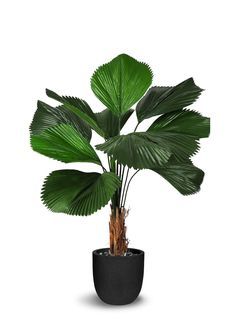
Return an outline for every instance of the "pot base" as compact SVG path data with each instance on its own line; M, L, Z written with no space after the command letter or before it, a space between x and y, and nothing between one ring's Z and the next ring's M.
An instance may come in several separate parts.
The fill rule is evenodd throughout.
M107 255L109 248L104 248L93 251L93 276L95 289L100 299L107 304L118 305L122 305L132 303L138 296L141 290L143 280L144 266L144 252L141 250L131 248L127 250L132 253L132 255L126 256L115 256Z

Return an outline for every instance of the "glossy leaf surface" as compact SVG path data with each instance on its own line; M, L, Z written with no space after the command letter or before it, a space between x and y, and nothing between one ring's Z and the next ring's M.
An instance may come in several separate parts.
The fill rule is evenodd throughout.
M107 204L112 197L116 190L116 189L120 187L120 181L117 175L113 173L105 173L101 174L95 172L91 173L87 173L75 170L59 170L51 173L45 180L42 190L42 199L44 204L53 212L60 212L72 215L79 215L84 216L92 214Z
M94 113L86 101L83 100L75 97L65 96L60 96L54 92L48 89L46 89L46 94L51 98L63 103L64 107L69 110L76 114L79 117L95 131L101 136L104 137L104 133L97 123L97 121L96 117Z
M100 161L95 151L88 141L71 126L66 124L62 124L57 126L52 127L41 132L40 134L31 136L31 145L34 151L36 151L44 155L49 157L66 163L75 162L90 162L100 164Z
M135 110L129 110L123 114L122 114L120 118L115 115L109 109L105 109L104 111L97 113L95 113L96 118L99 125L102 129L104 131L105 137L106 138L114 137L115 136L119 134L119 132L123 127L127 121L134 111Z
M202 89L197 86L192 78L190 78L173 87L153 87L149 89L145 96L141 99L137 105L136 109L137 117L139 122L151 117L170 112L183 109L193 103L198 98L202 91Z
M61 124L68 124L74 128L78 132L84 136L89 142L91 138L91 130L89 126L75 114L67 109L63 106L60 106L55 108L39 100L37 106L37 111L36 111L31 124L30 129L31 133L35 135L39 134L46 129Z
M110 110L116 115L119 116L129 110L144 94L152 82L152 74L151 70L147 64L139 62L133 58L125 54L121 54L112 60L112 61L101 66L95 71L91 79L91 88L100 101Z
M110 139L104 143L96 146L97 149L103 151L109 155L114 157L117 161L123 164L136 169L151 168L156 166L165 164L171 155L175 155L176 159L181 160L191 156L197 152L199 148L198 142L190 136L186 135L169 132L138 132L125 135L121 135Z
M201 138L205 138L209 136L210 132L210 120L208 117L204 117L197 112L189 110L183 110L181 111L175 111L161 116L155 120L153 124L149 127L148 131L160 132L161 131L178 133L190 135L194 137Z
M194 194L200 190L200 187L204 177L204 172L200 169L192 164L190 160L182 163L170 160L165 166L154 169L153 171L159 174L178 190L181 194L186 195Z

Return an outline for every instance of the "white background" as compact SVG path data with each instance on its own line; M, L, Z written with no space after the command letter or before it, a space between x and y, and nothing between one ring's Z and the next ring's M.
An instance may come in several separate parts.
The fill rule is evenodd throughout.
M5 330L44 330L107 329L212 330L236 330L236 252L235 195L235 92L236 88L235 51L235 14L232 1L163 1L104 1L59 1L15 1L7 0L1 2L0 17L1 48L0 52L1 108L1 176L0 181L1 205L0 252L0 329ZM90 90L90 78L95 68L123 52L150 64L154 73L154 85L173 85L193 76L197 84L206 90L193 108L212 118L212 129L210 139L202 141L202 149L195 159L195 164L204 169L206 176L200 193L189 197L183 197L163 179L149 171L144 171L134 179L128 199L131 209L127 222L130 245L146 251L145 277L141 297L134 303L127 306L114 307L101 303L94 294L91 266L91 251L108 245L108 228L109 206L88 218L73 217L49 212L40 202L40 190L43 179L54 169L75 168L94 170L96 166L73 164L66 165L35 153L30 149L28 128L35 110L37 99L53 103L43 93L46 87L61 93L77 96L86 100L96 112L104 108ZM126 128L133 129L135 125L135 115ZM99 138L95 137L93 141L98 142Z

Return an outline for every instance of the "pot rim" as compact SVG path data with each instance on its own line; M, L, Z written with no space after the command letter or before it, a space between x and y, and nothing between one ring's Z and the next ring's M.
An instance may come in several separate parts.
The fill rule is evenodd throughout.
M100 248L95 250L91 253L94 255L101 257L109 257L122 258L126 257L128 258L139 257L143 255L144 255L144 251L139 249L133 248L128 248L128 252L129 251L133 252L133 254L129 256L116 256L99 254L99 252L102 252L109 251L109 248Z

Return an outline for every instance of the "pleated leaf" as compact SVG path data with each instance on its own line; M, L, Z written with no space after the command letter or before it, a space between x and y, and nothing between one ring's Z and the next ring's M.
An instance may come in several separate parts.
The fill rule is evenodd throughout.
M149 89L145 96L141 99L137 105L136 110L137 116L139 123L145 119L158 115L174 111L183 109L193 103L199 96L203 90L196 85L195 84L193 78L190 78L173 87L153 87Z
M170 161L162 167L157 168L153 170L155 172L161 175L165 179L173 186L183 195L188 195L196 193L200 190L200 187L204 177L204 172L200 169L192 164L190 160L183 163Z
M139 62L133 58L125 54L121 54L108 63L101 66L95 71L91 79L91 88L100 101L110 110L116 115L119 116L129 110L144 94L152 81L152 74L151 70L147 64Z
M120 186L120 180L116 174L107 172L102 174L98 173L87 173L75 170L60 170L56 171L53 171L45 180L42 190L42 201L51 211L64 213L74 215L87 216L97 211L107 204L115 192Z
M155 143L157 143L167 150L173 155L176 160L181 161L182 161L194 155L198 152L200 148L199 144L198 139L190 135L173 132L165 131L149 131L142 134L148 134L149 139Z
M150 134L146 133L131 133L127 135L122 135L111 138L104 143L96 146L97 149L103 151L109 155L114 157L117 161L123 164L136 169L151 168L157 165L161 165L167 162L171 154L169 150L157 142L149 138Z
M60 96L54 92L48 89L46 89L46 93L49 97L58 101L62 103L67 110L71 111L77 115L79 117L88 125L101 136L104 137L104 133L97 123L97 120L95 114L87 103L87 102L81 99L75 97L65 96Z
M210 120L208 117L204 117L197 112L189 110L184 110L180 111L176 111L165 114L156 119L153 124L149 127L148 131L153 131L158 132L163 131L168 132L172 132L190 135L199 138L205 138L209 136L210 130Z
M115 115L109 109L105 109L104 111L97 113L95 113L96 118L99 125L102 129L104 131L105 137L106 139L114 136L118 135L120 131L134 111L134 110L131 109L126 112L122 114L120 118Z
M31 133L35 135L39 134L46 129L61 124L68 124L74 128L78 132L90 142L91 136L91 130L89 126L75 114L67 109L63 106L60 106L55 108L39 100L37 104L37 109L34 115L33 120L30 126Z
M97 164L100 164L100 160L97 155L95 151L88 141L81 134L75 130L75 128L67 124L63 124L46 129L37 135L31 135L31 145L34 151L49 157L66 163L75 162L89 162Z
M182 160L195 154L199 148L198 141L187 135L169 132L137 132L111 138L104 143L96 146L97 149L103 151L109 155L114 157L117 161L123 164L136 169L151 168L156 166L160 166L166 163L171 155L174 155L177 160Z

